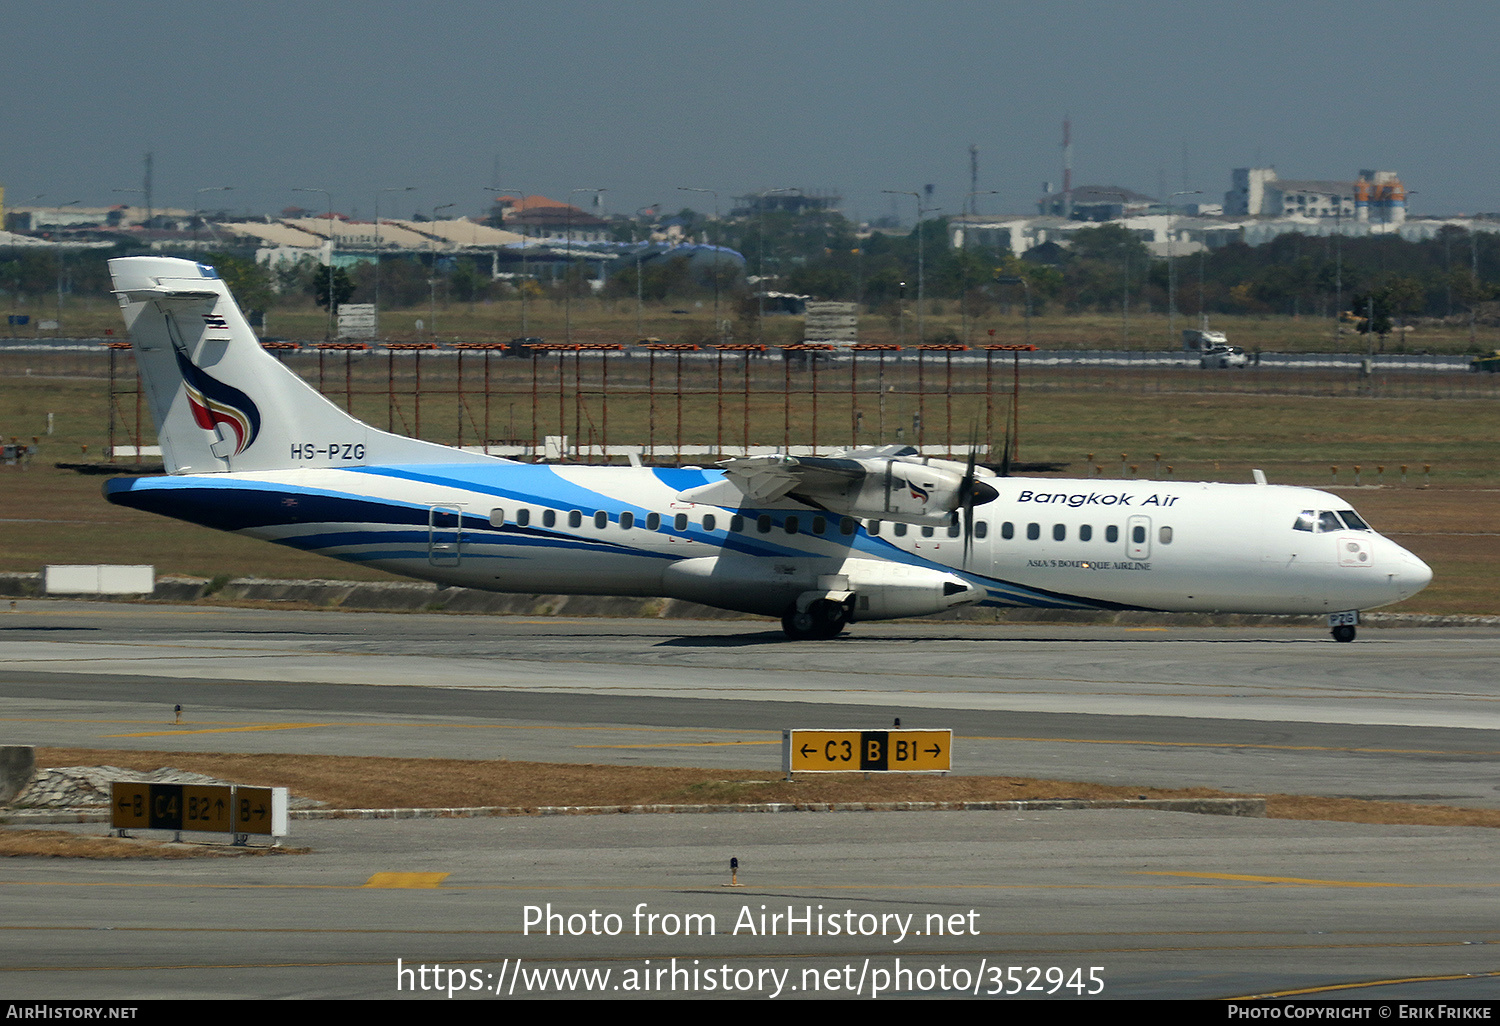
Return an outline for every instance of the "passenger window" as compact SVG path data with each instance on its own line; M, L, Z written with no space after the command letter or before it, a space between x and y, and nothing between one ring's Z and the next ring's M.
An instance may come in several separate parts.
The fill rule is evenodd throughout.
M1105 538L1107 543L1114 543L1118 541L1119 537L1119 526L1111 525L1106 527Z
M1294 524L1293 530L1309 532L1314 532L1316 515L1314 511L1310 510L1304 510L1298 516Z
M955 521L950 523L947 529L947 536L950 538L958 538L960 535L960 525Z
M757 531L762 534L770 533L772 527L772 520L770 516L766 514L761 514L757 520Z
M1132 539L1133 543L1138 545L1146 542L1146 528L1141 525L1135 525L1132 530Z
M1066 526L1062 524L1055 524L1053 530L1053 537L1055 541L1066 541Z
M786 516L784 523L784 529L788 535L796 535L799 530L799 521L797 516Z
M821 516L814 516L812 523L812 533L816 535L824 535L826 528L826 519Z
M688 516L684 513L675 514L673 525L674 530L678 532L682 532L686 531L688 524Z
M1091 540L1092 536L1092 525L1081 525L1079 528L1079 539L1082 541L1087 542Z
M906 536L908 525L901 522L896 522L893 526L893 532L896 536L901 537Z
M853 518L847 517L843 517L840 522L840 534L846 536L851 536L855 533L856 527L856 522Z
M571 510L568 515L568 526L575 529L581 525L582 517L581 511L577 510Z
M1163 526L1159 528L1159 542L1162 544L1171 544L1173 537L1173 529L1169 526Z
M935 532L933 527L929 526L923 526L921 529L921 533L922 537L927 538L933 537Z
M704 530L708 532L714 531L716 526L716 519L714 515L710 514L705 514L702 519L702 525Z
M740 515L732 515L730 523L730 532L735 533L744 533L744 517Z
M988 526L987 521L977 521L974 526L974 536L979 539L987 538Z
M1027 525L1027 536L1028 540L1037 540L1040 536L1040 525L1034 522Z
M877 520L872 519L867 521L866 528L867 532L870 536L875 537L879 535L881 526L881 522Z
M646 525L647 529L654 532L659 530L661 522L661 518L659 513L653 512L647 515Z
M555 527L556 521L556 511L550 509L543 511L542 520L542 525L546 528L550 528Z
M516 525L523 527L529 526L530 521L530 512L529 508L519 508L516 513Z
M633 528L634 520L633 513L627 511L620 514L619 521L620 528L628 530Z
M1006 540L1011 540L1014 536L1014 526L1012 522L1003 522L1001 526L1001 537Z
M598 529L604 529L608 524L608 516L607 511L596 511L594 518L594 526Z
M505 526L505 514L502 508L492 509L489 519L490 525L496 528Z

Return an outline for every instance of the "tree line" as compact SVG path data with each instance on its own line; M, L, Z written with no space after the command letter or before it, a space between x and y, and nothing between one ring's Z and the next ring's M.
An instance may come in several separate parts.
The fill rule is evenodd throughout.
M930 299L957 300L972 317L1021 303L1025 295L1014 279L1025 278L1034 313L1102 313L1122 309L1164 312L1171 289L1177 311L1190 318L1207 313L1333 317L1346 310L1361 316L1374 309L1378 327L1392 319L1468 317L1473 308L1500 298L1500 235L1446 227L1433 239L1413 243L1397 237L1318 237L1288 234L1256 247L1236 242L1211 252L1176 257L1170 269L1132 233L1113 223L1079 229L1066 247L1046 245L1021 257L976 247L952 248L946 218L930 219L908 232L865 234L838 213L773 214L715 223L688 209L669 217L691 236L739 251L745 264L695 264L680 256L620 262L601 289L605 298L663 302L706 298L717 287L728 310L764 288L858 303L868 312L890 313L922 292ZM594 295L589 266L531 267L532 277L491 278L489 261L460 256L431 265L414 258L386 257L379 266L379 296L382 309L515 299L523 288L535 299ZM196 257L215 264L245 309L264 309L292 302L327 303L331 280L334 303L375 301L376 269L369 261L329 272L312 258L267 269L242 252L221 252ZM105 297L110 289L106 260L128 252L123 247L69 253L19 249L0 253L0 289L13 305L58 293Z

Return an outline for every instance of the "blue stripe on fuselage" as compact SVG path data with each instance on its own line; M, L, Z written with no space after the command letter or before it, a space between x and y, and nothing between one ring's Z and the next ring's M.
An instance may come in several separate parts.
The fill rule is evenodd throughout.
M228 531L251 531L287 546L313 551L336 547L419 543L428 539L430 504L268 481L205 475L201 476L110 479L103 490L113 503ZM649 536L675 535L707 547L755 557L836 559L849 555L946 571L967 579L988 593L987 604L1116 609L1131 607L1006 582L907 551L883 537L871 537L861 524L853 535L785 534L786 518L826 515L831 527L841 516L809 510L739 509L726 514L744 516L749 532L703 531L700 523L679 532L672 527L671 514L663 515L661 528ZM519 503L560 511L578 508L590 522L594 511L603 510L615 526L622 512L635 514L641 531L650 509L577 484L548 466L469 464L347 468L343 471L492 495L504 503ZM510 546L626 554L672 560L696 556L694 550L667 551L533 526L491 526L487 512L461 514L459 527L466 545L483 545L489 558L509 558L494 549ZM656 468L641 471L674 494L721 477L720 472ZM358 560L398 558L397 552L338 553L335 558ZM775 534L762 534L752 526L760 515L770 515ZM273 534L270 529L302 525L315 529L305 534ZM426 557L425 551L400 556Z

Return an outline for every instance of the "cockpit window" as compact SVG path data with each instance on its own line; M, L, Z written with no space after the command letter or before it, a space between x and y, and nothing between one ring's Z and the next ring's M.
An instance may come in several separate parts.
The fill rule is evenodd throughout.
M1340 531L1344 529L1343 525L1336 514L1330 511L1319 511L1318 527L1319 533L1332 532Z
M1294 530L1303 531L1311 533L1315 530L1316 515L1314 511L1310 510L1304 510L1298 516L1294 525Z
M1367 523L1353 510L1338 511L1340 516L1348 527L1353 530L1364 531L1370 531L1371 529Z

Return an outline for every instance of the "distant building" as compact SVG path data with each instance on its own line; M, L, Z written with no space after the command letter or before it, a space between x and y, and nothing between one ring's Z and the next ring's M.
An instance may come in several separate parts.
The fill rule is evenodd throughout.
M1405 190L1394 171L1362 170L1357 181L1279 179L1274 168L1239 168L1232 171L1231 188L1225 195L1223 211L1228 216L1269 217L1298 217L1400 225L1406 220Z
M1071 194L1071 219L1079 221L1102 222L1145 213L1158 202L1154 198L1117 186L1087 185L1074 188ZM1067 217L1067 194L1048 192L1038 200L1038 212L1046 216Z
M569 238L576 242L601 242L610 240L610 223L571 204L536 195L517 199L507 196L498 197L495 204L500 223L505 229L530 238Z
M796 190L768 190L757 194L734 197L730 217L753 217L761 213L778 212L799 215L812 212L828 213L838 211L843 197L836 192Z

